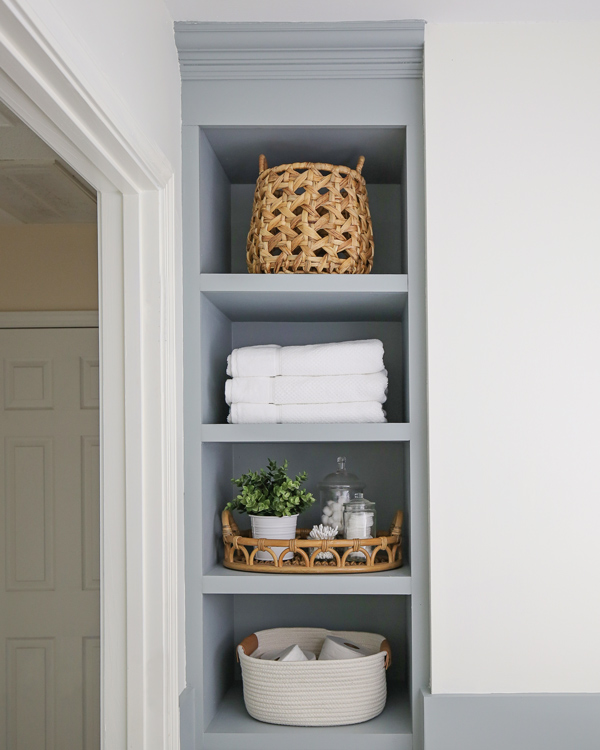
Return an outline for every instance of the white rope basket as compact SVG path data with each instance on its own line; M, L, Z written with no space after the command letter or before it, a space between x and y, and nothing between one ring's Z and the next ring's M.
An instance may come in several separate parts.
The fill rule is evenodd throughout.
M330 631L318 628L280 628L256 632L247 638L236 648L242 670L244 698L247 711L254 719L273 724L300 726L336 726L360 723L378 716L385 706L387 694L385 673L391 662L390 646L383 636L371 633L344 631ZM325 639L329 634L347 639L372 652L369 656L342 660L294 662L278 662L256 658L267 651L280 650L294 644L319 654Z

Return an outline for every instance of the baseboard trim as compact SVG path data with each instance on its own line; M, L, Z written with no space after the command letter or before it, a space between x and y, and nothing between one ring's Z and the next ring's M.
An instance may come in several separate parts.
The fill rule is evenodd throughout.
M433 695L424 692L424 750L598 750L600 746L600 694L549 694Z

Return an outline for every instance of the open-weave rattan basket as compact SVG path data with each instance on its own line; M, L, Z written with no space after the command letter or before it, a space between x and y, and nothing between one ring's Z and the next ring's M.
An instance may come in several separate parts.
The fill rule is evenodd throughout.
M251 224L247 245L247 265L250 273L318 273L365 274L371 271L374 253L374 242L365 180L361 174L365 157L359 157L356 169L322 163L301 162L268 168L265 156L261 155L259 161L259 174L255 192Z
M391 665L391 648L383 636L365 632L333 631L317 628L279 628L256 632L244 639L236 649L242 670L244 698L247 711L254 718L267 723L298 726L335 726L360 723L378 716L385 706L387 696L386 669ZM372 652L370 656L332 661L276 662L255 658L266 651L283 649L294 644L319 654L327 634L347 639Z

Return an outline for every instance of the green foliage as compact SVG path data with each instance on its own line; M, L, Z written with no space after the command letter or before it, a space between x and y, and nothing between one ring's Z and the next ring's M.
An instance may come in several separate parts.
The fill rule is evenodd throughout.
M251 471L232 481L235 485L241 489L241 493L225 507L229 510L235 510L253 515L266 516L288 516L300 513L309 507L315 502L315 498L308 492L300 487L307 477L306 472L302 472L292 479L287 476L288 460L284 462L282 466L278 466L276 461L268 459L268 468L255 472Z

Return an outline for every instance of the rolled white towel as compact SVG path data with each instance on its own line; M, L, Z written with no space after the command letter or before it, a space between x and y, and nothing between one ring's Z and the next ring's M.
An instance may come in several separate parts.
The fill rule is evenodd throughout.
M227 361L227 376L236 377L314 376L377 373L384 369L383 358L384 351L382 342L376 339L362 340L311 345L282 347L277 345L264 345L234 349Z
M365 374L308 377L302 376L254 377L237 377L227 381L225 385L225 395L227 403L301 404L374 401L381 403L386 401L388 384L387 371L383 370L377 373Z
M236 424L312 423L363 423L386 422L386 416L381 404L377 402L353 402L351 403L304 404L286 404L282 405L266 404L235 403L231 405L228 422Z
M324 642L320 653L318 657L320 661L327 660L353 659L371 655L372 652L365 648L361 647L353 642L337 636L327 636Z

